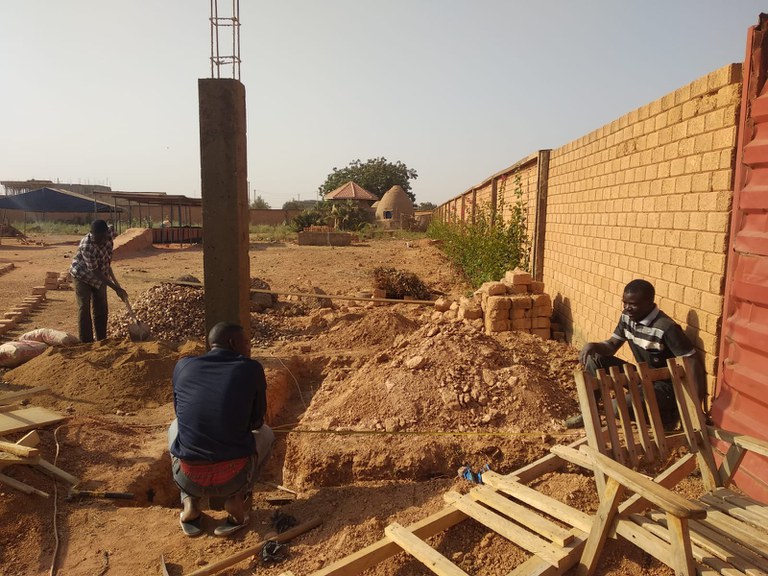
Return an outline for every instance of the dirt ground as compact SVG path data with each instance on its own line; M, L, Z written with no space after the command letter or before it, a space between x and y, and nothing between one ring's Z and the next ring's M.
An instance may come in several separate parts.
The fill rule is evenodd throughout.
M442 508L446 490L465 492L473 485L457 476L457 467L465 465L507 473L545 454L553 444L570 442L578 436L562 427L562 419L577 410L571 375L577 352L565 344L509 333L491 337L460 323L433 323L428 307L409 305L369 307L336 300L332 308L320 308L318 300L282 301L274 308L253 314L253 356L264 362L271 388L269 420L278 437L273 456L257 493L250 528L232 539L214 539L211 529L226 513L207 510L206 535L194 541L183 536L178 526L178 493L172 482L165 433L173 414L169 376L178 357L201 352L200 295L165 283L186 275L203 279L202 248L161 246L117 258L113 267L141 317L159 338L139 345L125 340L123 304L110 292L111 338L105 342L49 351L17 369L0 373L0 393L48 383L52 392L33 396L31 404L50 407L68 415L66 422L40 430L42 456L82 479L82 489L133 492L134 501L87 498L67 499L64 487L35 471L16 466L4 472L52 495L49 499L25 495L0 483L0 573L7 576L48 574L56 551L57 575L159 574L162 553L173 576L187 573L260 541L271 529L271 517L278 509L302 522L321 517L323 525L290 543L285 561L274 565L243 562L222 575L279 574L288 569L301 576L378 540L389 523L411 524ZM434 291L458 297L469 292L434 247L390 238L344 248L302 247L288 243L251 243L251 273L277 290L319 288L331 295L355 295L371 291L371 269L383 265L414 272ZM13 262L16 268L0 277L0 311L7 310L43 282L47 271L67 271L79 237L37 237L45 246L2 239L0 263ZM469 573L492 576L506 574L530 555L470 519L429 540L431 544ZM672 572L638 549L610 541L599 573L609 575L666 575ZM539 489L573 506L594 514L597 503L591 477L572 471L548 476ZM71 290L49 291L47 301L20 329L47 327L77 334L75 298ZM365 573L374 576L413 576L428 573L421 564L400 554ZM276 491L274 483L297 491L296 500L276 507L267 500L287 493Z

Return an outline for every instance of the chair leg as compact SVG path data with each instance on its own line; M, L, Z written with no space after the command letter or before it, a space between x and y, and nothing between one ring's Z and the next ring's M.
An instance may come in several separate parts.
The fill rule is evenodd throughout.
M579 564L576 571L577 576L592 576L597 566L597 562L604 546L607 536L618 508L619 502L625 488L612 478L608 478L603 496L595 518Z
M671 546L671 560L670 565L675 572L675 576L694 576L696 573L694 560L692 554L690 535L687 519L677 517L667 512L666 516Z

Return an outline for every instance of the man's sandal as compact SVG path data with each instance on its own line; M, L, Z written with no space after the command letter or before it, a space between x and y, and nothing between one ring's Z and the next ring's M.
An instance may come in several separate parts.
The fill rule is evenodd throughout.
M248 525L249 521L249 516L246 514L242 523L237 523L236 519L232 516L228 515L227 519L220 525L215 528L214 533L215 536L223 537L231 535Z
M193 520L182 521L180 516L180 525L184 534L189 537L195 537L199 536L203 533L202 526L202 514Z

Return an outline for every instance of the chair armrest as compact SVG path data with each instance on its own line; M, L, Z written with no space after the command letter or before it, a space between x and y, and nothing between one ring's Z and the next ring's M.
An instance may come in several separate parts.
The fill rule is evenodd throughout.
M754 437L739 433L735 433L712 426L707 426L708 434L711 437L740 447L756 454L768 457L768 442Z
M579 449L589 455L595 464L595 469L612 478L620 484L667 512L679 518L702 519L706 517L707 511L701 504L691 501L676 493L661 486L645 476L620 464L590 447L584 445Z

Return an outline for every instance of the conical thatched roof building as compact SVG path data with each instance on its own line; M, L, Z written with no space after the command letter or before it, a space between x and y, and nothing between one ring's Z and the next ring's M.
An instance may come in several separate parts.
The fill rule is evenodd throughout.
M331 192L327 193L325 196L325 200L351 200L362 201L369 204L378 200L377 196L366 190L357 184L351 181L349 181Z
M400 223L413 217L415 212L413 204L410 199L401 186L395 185L386 192L376 206L376 220L390 220Z

